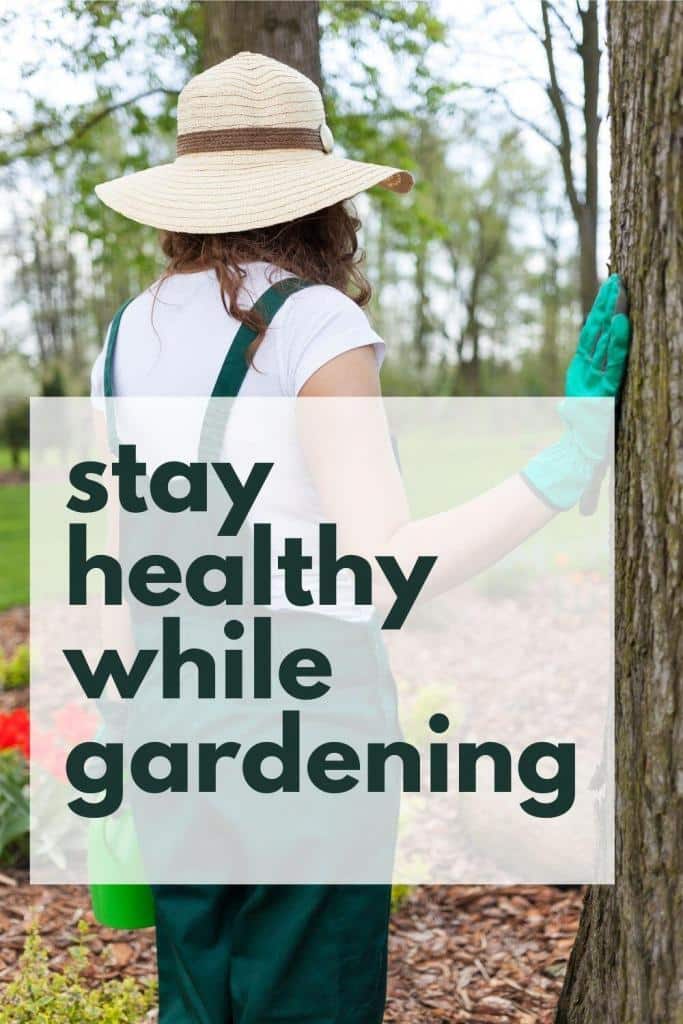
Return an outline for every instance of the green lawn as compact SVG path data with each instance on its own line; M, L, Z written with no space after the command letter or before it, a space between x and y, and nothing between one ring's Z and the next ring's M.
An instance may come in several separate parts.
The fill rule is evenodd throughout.
M9 449L4 446L0 446L0 471L6 471L14 468L11 459ZM29 459L28 448L21 451L20 460L20 468L27 470L29 466Z
M400 445L401 461L412 513L417 518L434 514L471 499L516 473L545 443L549 444L556 440L556 435L537 436L530 432L528 439L514 435L509 440L502 436L462 437L446 432L440 438L434 428L418 430L406 434ZM606 572L609 566L608 527L610 514L607 481L595 519L584 520L578 509L559 515L547 526L488 570L488 577L511 575L518 576L520 572L567 572L597 569Z
M29 491L28 484L0 484L0 610L19 604L27 604L29 599Z

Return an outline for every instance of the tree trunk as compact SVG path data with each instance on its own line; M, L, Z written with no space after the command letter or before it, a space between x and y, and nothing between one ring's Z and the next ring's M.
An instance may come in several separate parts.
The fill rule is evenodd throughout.
M561 375L559 371L559 325L561 304L559 278L559 239L555 231L544 229L544 237L546 249L545 266L542 282L542 332L541 355L544 380L548 395L557 393Z
M413 339L413 347L416 357L416 364L419 370L425 370L428 356L430 328L429 305L428 270L429 247L427 238L421 233L415 248L415 273L414 278L416 297L414 312Z
M616 613L616 686L617 882L614 887L594 887L588 894L557 1015L558 1024L680 1024L683 1020L683 703L683 385L683 264L680 242L683 201L682 123L683 51L683 5L676 3L611 2L608 6L612 143L612 196L611 237L614 269L623 275L629 292L634 333L628 378L621 411L617 450Z
M579 277L581 306L583 320L587 318L598 290L599 284L597 272L597 225L596 212L583 203L577 216L577 224L579 243Z
M213 0L202 5L204 15L203 66L207 68L242 51L257 52L289 64L321 86L321 75L319 40L319 3L315 0Z

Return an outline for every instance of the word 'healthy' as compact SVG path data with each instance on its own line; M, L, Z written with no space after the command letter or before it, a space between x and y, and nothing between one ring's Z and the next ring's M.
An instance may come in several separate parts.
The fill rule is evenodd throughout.
M271 605L273 557L270 522L257 522L245 528L274 464L255 463L243 481L230 463L161 463L147 479L145 462L138 462L134 445L121 445L119 459L110 469L118 484L118 502L128 515L125 522L128 533L135 532L137 516L148 515L153 508L178 516L211 512L215 494L227 499L227 510L219 509L217 537L238 537L248 549L247 553L203 553L191 558L183 570L170 555L147 552L126 567L128 591L134 600L151 608L173 604L182 594L178 586L183 582L186 595L198 606L244 606L249 591L249 604ZM335 606L338 602L339 574L353 574L356 606L372 606L377 573L367 558L351 553L340 557L337 552L337 525L323 522L319 525L317 552L306 551L301 537L286 537L275 563L282 577L286 600L292 607ZM115 556L104 554L87 557L87 532L85 523L70 524L70 605L87 604L86 578L91 570L99 569L105 578L105 605L121 605L124 594L123 568ZM393 555L377 555L374 559L390 604L382 629L399 629L404 624L436 561L436 556L419 555L407 574ZM70 482L83 496L72 495L66 505L69 510L90 515L107 507L109 495L102 478L107 467L101 462L85 461L71 468ZM318 594L303 582L315 564ZM188 485L182 495L175 494L172 482L181 479ZM138 482L148 483L149 499L139 493ZM220 489L208 485L210 472Z

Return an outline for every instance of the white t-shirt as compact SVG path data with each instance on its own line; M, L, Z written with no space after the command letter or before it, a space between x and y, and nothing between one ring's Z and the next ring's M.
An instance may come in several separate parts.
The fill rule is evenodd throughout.
M116 396L209 396L229 348L240 325L223 307L218 279L212 269L188 274L178 274L166 279L158 290L154 285L135 298L126 309L121 320L113 364L114 385ZM346 351L372 344L379 367L384 357L384 343L372 329L363 311L349 298L331 286L316 285L290 296L275 316L245 377L239 396L296 396L309 378L327 362ZM248 264L241 306L252 304L276 281L291 275L265 262ZM92 369L91 394L96 400L104 395L105 344Z
M211 270L173 276L143 292L128 305L121 319L113 363L114 394L119 398L200 396L208 398L240 324L225 311L216 274ZM364 313L353 301L335 288L316 284L291 295L277 313L260 344L240 390L240 398L295 397L306 382L320 367L345 351L372 344L379 367L384 355L384 343L371 327ZM258 499L259 519L273 524L273 607L287 607L282 578L274 562L284 537L301 537L308 551L314 552L318 523L325 521L316 490L298 444L289 403L267 403L252 411L242 405L242 414L231 417L231 432L238 437L236 467L243 473L256 461L276 461L276 467ZM291 275L268 263L249 263L241 305L255 302L275 281ZM348 619L367 619L372 609L354 605L352 583L341 573L337 606L315 608ZM103 408L106 342L92 369L91 392L95 406ZM318 573L315 565L303 577L316 593ZM260 430L252 430L256 418Z

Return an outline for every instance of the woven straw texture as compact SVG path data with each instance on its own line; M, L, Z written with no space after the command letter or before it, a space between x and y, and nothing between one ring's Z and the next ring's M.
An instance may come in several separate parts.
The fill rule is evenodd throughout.
M412 176L399 169L349 160L319 151L295 148L214 151L181 155L175 161L98 185L95 193L108 206L135 221L162 229L194 233L238 231L279 223L308 214L379 184L398 192L408 192L412 186ZM287 65L257 54L241 53L194 77L181 92L178 104L178 135L243 128L305 128L320 131L325 119L321 95L314 83Z
M288 66L257 54L241 53L200 74L190 81L180 94L177 114L179 135L200 130L259 126L306 127L317 129L325 119L321 93L312 81Z

